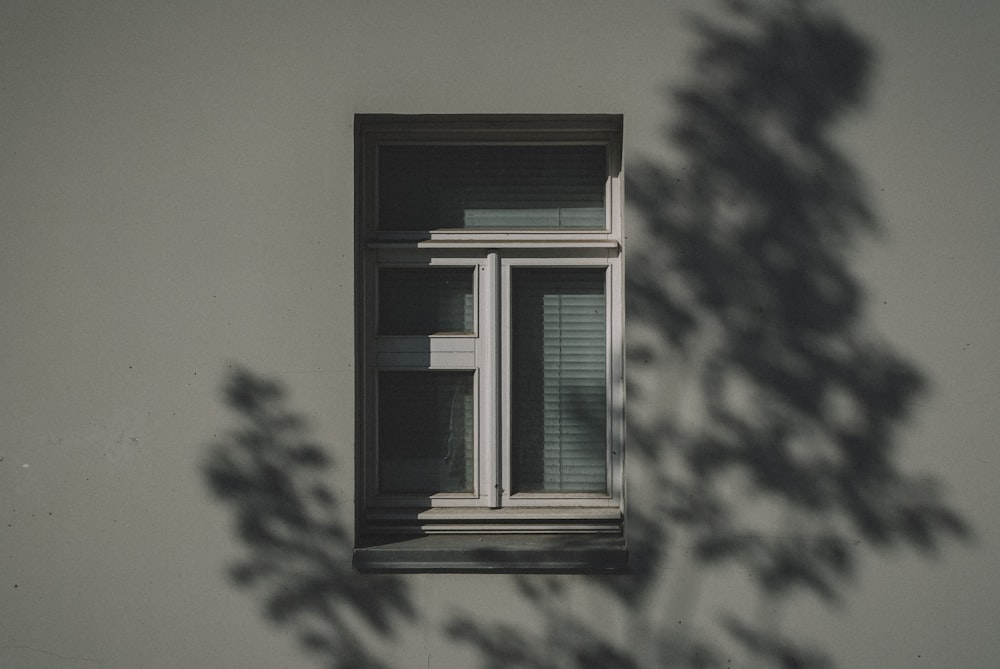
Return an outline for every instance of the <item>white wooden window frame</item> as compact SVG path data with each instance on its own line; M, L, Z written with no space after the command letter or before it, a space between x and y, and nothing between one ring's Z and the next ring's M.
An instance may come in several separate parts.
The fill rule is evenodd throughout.
M624 504L624 382L622 230L621 116L415 116L363 115L357 119L357 214L359 410L358 417L358 522L361 533L560 533L621 533ZM511 493L511 276L518 268L599 268L605 270L607 493ZM377 221L378 147L392 144L601 145L606 150L605 221L604 229L488 230L451 229L422 232L379 230ZM378 374L388 370L466 370L474 373L474 491L421 495L383 494L378 486ZM420 336L378 336L378 272L383 267L421 267L468 267L473 269L473 333Z

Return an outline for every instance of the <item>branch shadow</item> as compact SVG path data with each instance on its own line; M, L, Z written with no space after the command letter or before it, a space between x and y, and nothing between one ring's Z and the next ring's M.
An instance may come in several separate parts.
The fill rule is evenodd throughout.
M971 539L971 529L945 499L936 477L906 473L898 448L899 434L929 383L919 368L872 332L864 314L864 288L850 270L851 251L879 229L861 178L834 142L834 129L866 100L873 51L845 22L811 2L790 0L761 3L731 0L715 18L692 18L698 42L689 82L669 92L667 103L677 118L664 137L677 156L673 164L645 160L630 166L626 186L632 216L626 273L628 360L629 574L613 576L522 575L499 577L489 587L512 586L538 613L541 624L487 622L470 604L454 614L442 632L454 642L473 647L485 669L731 668L734 648L749 666L803 669L833 666L828 654L812 642L784 635L767 617L725 606L705 614L699 610L702 585L721 573L746 574L755 597L768 608L805 594L836 607L853 581L864 549L932 555L948 542ZM335 463L310 436L305 420L287 408L284 389L241 368L226 381L225 398L241 426L210 447L203 469L211 491L232 510L247 555L229 571L234 585L258 594L269 619L292 630L326 667L385 667L377 649L420 621L406 582L399 576L360 576L351 568L351 526L326 478ZM627 637L599 627L593 611L576 607L583 589L626 621Z
M690 19L698 40L689 81L667 93L676 120L664 135L676 158L672 164L642 160L628 169L625 200L633 208L627 264L629 541L631 575L591 579L591 586L618 599L631 625L654 638L646 652L614 644L572 612L566 590L555 577L517 577L517 583L548 621L543 631L487 628L464 616L448 628L453 637L480 649L484 666L563 667L620 666L729 667L734 645L752 665L791 669L833 666L828 654L813 644L785 636L764 616L719 610L705 628L677 630L674 619L697 608L697 586L666 582L684 552L699 582L728 569L747 574L760 601L773 605L805 593L835 607L854 578L864 546L886 553L906 549L932 556L948 541L971 539L970 527L946 502L936 477L906 473L898 449L898 435L928 384L920 369L872 332L864 313L864 288L851 272L851 251L880 229L860 176L834 142L834 130L865 102L874 58L872 49L848 24L816 3L794 0L763 3L732 0L719 15ZM642 375L662 378L639 384Z
M313 440L305 418L287 408L286 391L276 380L261 377L242 367L231 371L223 389L226 403L240 423L222 439L210 445L202 467L207 483L218 500L232 508L237 532L246 549L246 555L228 569L233 585L256 593L262 602L265 616L275 624L291 629L305 647L330 669L386 668L376 653L380 640L390 640L401 624L414 622L416 614L406 586L397 576L373 576L359 579L350 564L354 538L345 519L351 510L329 487L329 474L335 464L324 447Z

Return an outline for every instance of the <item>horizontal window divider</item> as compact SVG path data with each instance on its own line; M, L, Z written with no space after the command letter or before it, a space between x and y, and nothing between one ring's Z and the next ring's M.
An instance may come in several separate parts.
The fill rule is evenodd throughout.
M378 370L393 370L404 368L415 370L425 370L441 369L475 371L476 361L473 353L439 351L415 352L377 352L375 362Z
M601 239L580 239L577 235L572 239L481 238L483 237L470 238L378 241L368 242L367 247L374 250L385 249L400 250L421 249L507 249L526 248L549 249L601 249L620 250L620 245L617 240Z
M438 352L474 352L477 339L475 334L463 334L400 336L392 335L376 336L377 348L378 352L421 352L425 351Z
M435 131L440 133L443 140L452 141L461 138L463 132L469 135L470 141L480 142L491 134L500 135L506 144L509 140L505 136L513 134L520 138L549 140L558 135L572 135L574 141L578 141L589 133L600 139L606 139L609 133L620 135L624 126L621 114L498 114L494 113L474 114L416 114L366 113L355 116L366 134L382 137L391 137L397 135L408 140L418 133L417 144L433 140Z
M521 506L492 509L472 508L468 507L404 508L368 509L367 518L373 521L385 520L444 521L487 519L498 521L509 520L523 521L530 519L595 521L596 520L620 522L622 515L621 510L616 506L574 507Z
M370 513L380 514L391 513L400 509L406 509L411 516L415 509L430 510L432 499L435 506L458 506L462 508L467 508L477 505L484 510L488 508L482 503L481 496L474 492L440 492L431 494L400 494L384 493L378 496L377 500L372 500L369 509Z
M553 501L562 502L568 500L577 504L576 509L591 507L598 508L610 508L617 509L617 502L604 492L520 492L511 495L508 500L509 508L516 508L520 506L532 508L545 508Z
M402 535L409 534L473 534L481 536L487 534L566 534L585 533L618 534L622 531L617 524L587 523L582 522L564 523L549 522L545 523L510 522L503 524L483 521L484 522L441 522L416 524L394 523L371 524L367 529L368 533L377 535L382 534Z

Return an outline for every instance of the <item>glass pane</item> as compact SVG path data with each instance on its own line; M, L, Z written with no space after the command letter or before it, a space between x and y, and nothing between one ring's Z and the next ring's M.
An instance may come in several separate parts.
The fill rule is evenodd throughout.
M378 377L379 429L378 451L379 487L381 493L400 494L431 494L441 492L473 492L473 447L474 443L473 372L406 371L402 372L381 372Z
M521 145L383 145L379 150L378 218L380 229L422 231L455 228L501 229L605 229L604 202L607 172L605 147L598 145Z
M442 268L420 267L416 268L382 268L379 272L379 321L378 330L380 335L418 335L468 333L474 332L473 268Z
M601 269L523 269L514 269L512 277L512 476L514 492L606 492L607 434L605 270Z

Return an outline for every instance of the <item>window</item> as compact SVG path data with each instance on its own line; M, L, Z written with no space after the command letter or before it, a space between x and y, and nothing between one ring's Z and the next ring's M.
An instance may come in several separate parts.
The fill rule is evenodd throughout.
M356 117L358 422L358 540L354 564L365 570L612 569L623 565L623 292L621 258L621 116L415 116L363 115Z

